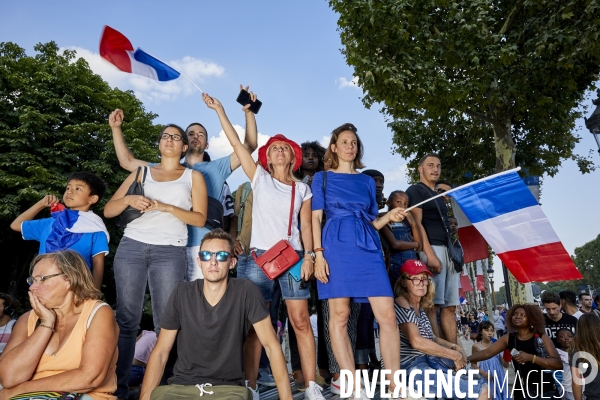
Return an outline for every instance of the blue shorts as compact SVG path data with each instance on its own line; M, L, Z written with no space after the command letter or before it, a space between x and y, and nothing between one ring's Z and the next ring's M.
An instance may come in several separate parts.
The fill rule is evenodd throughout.
M245 278L250 280L256 284L262 292L265 302L271 302L272 298L274 281L270 280L264 273L260 267L255 262L251 253L247 256L243 255L238 256L237 271L238 278ZM282 298L285 300L304 300L310 298L310 284L304 283L305 289L299 289L302 281L298 282L292 278L288 271L276 278L281 288ZM257 257L263 254L266 250L256 250ZM301 259L304 257L304 252L297 251Z

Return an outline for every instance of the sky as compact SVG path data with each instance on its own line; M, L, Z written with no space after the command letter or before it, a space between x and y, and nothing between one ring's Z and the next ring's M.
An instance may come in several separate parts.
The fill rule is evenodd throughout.
M164 83L121 72L98 56L98 46L103 27L108 25L124 34L132 44L169 63L191 78L201 89L221 101L232 123L242 133L245 117L236 101L240 84L249 85L263 103L257 118L260 144L279 132L298 142L317 140L326 145L331 131L345 122L353 122L365 146L364 164L385 174L385 193L407 189L406 160L392 152L392 134L378 108L365 109L361 101L362 92L342 54L336 15L323 0L287 2L266 0L258 2L238 1L123 1L107 0L100 2L30 0L26 2L4 2L0 14L0 41L13 41L33 56L35 44L55 41L60 48L77 50L77 55L86 59L93 71L101 75L111 86L134 91L147 110L157 113L156 123L174 123L185 126L194 121L200 122L207 128L210 139L209 153L213 159L232 153L215 113L205 106L197 89L183 78ZM580 174L574 161L567 160L555 177L543 177L541 205L568 252L596 238L600 232L600 216L596 204L600 196L599 171L584 175ZM592 148L594 162L600 163L595 142L582 120L577 123L582 139L574 151L586 155ZM240 168L228 180L233 191L247 179ZM502 276L500 262L496 257L495 267L496 289L502 284L497 282Z

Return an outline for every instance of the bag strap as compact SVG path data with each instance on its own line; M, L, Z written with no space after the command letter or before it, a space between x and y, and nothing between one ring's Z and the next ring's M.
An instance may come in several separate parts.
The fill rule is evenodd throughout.
M442 224L444 228L447 233L448 237L451 237L442 213L438 203L437 204L437 199L435 200L433 200L435 204L439 214L442 221ZM433 198L434 196L429 193L429 198ZM424 183L420 182L418 183L421 185L426 186Z
M240 204L240 210L238 214L238 223L237 230L238 234L241 232L244 212L247 198L251 190L251 182L247 182L243 184L243 187L240 193L241 193Z
M292 194L290 210L289 216L288 231L287 233L288 237L288 241L291 240L291 235L292 235L291 231L292 225L292 220L294 208L295 193L296 183L294 180L292 183Z

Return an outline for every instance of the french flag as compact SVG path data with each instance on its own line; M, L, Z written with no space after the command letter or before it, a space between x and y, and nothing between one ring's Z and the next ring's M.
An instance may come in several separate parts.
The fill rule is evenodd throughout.
M538 203L515 169L485 178L449 191L445 193L455 199L467 218L483 237L519 282L523 283L534 281L540 282L583 279L581 275L553 229Z
M108 243L110 240L110 236L102 219L91 211L86 212L66 209L62 204L57 204L51 208L51 217L54 219L51 231L46 240L46 251L50 253L68 249L82 237L86 233L103 232L106 236Z
M122 71L136 74L160 81L167 81L175 79L179 77L181 73L168 65L140 49L134 50L130 41L122 34L109 26L105 26L100 43L100 56L105 59Z
M488 250L488 244L478 230L473 226L460 207L452 197L451 199L452 211L458 223L458 234L460 242L463 248L464 258L465 263L473 262L478 260L487 259L489 255Z

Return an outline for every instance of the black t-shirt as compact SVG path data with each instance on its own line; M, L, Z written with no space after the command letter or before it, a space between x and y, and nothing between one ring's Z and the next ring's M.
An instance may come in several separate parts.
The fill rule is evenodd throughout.
M169 380L169 384L192 385L210 383L214 385L244 385L243 365L243 344L251 325L267 318L269 314L259 288L249 280L229 278L227 289L221 299L214 307L210 305L203 295L204 280L200 279L190 282L179 283L173 291L165 308L161 322L161 327L170 330L179 330L177 338L177 348L178 358L174 368L174 375Z
M544 315L546 324L545 331L546 335L552 340L556 348L560 348L557 339L557 334L558 330L565 328L571 330L574 335L578 319L575 317L565 313L562 313L562 316L560 320L556 322L552 320L546 315Z
M427 235L430 245L447 245L447 232L443 225L441 217L435 202L437 202L447 228L449 231L448 214L448 209L442 197L432 200L418 207L422 209L422 225ZM432 197L438 194L422 183L412 185L405 191L409 198L409 206L412 206Z

